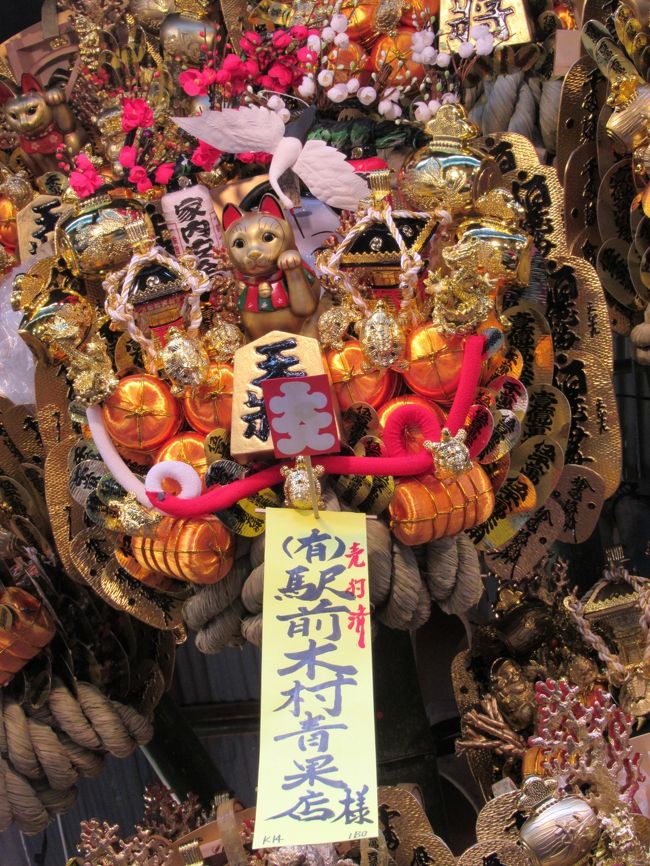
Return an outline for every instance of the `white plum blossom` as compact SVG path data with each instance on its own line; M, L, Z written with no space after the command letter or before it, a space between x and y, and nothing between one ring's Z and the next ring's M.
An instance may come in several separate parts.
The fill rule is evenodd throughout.
M436 49L428 45L421 53L421 62L426 65L433 65L436 61L438 57L438 53Z
M422 51L424 48L433 44L435 36L431 30L424 30L422 31L417 31L412 34L412 45L414 50L418 51Z
M437 99L433 99L428 102L428 108L432 118L436 115L441 106L441 102Z
M346 85L348 94L355 94L359 90L360 84L359 80L355 78L350 78Z
M329 87L333 84L334 80L334 73L330 69L324 69L319 72L318 77L318 83L323 87Z
M451 54L448 52L439 52L436 61L436 65L441 68L444 68L448 67L451 61Z
M447 92L442 97L442 104L454 104L459 102L459 97L457 93Z
M476 41L476 54L479 56L484 56L489 55L492 51L494 47L494 39L490 33L487 37L482 37Z
M415 107L414 116L417 121L422 122L426 122L431 119L432 115L430 110L427 104L420 101L415 103Z
M314 34L308 36L307 42L307 46L310 51L318 53L321 49L321 40L319 36Z
M277 113L279 117L285 124L289 122L291 118L291 114L288 108L281 108Z
M312 77L304 76L298 88L298 92L301 97L306 98L314 95L316 87Z
M346 85L343 83L338 83L331 87L326 93L327 97L333 102L338 103L344 101L348 95L348 91Z
M333 41L337 33L331 28L333 27L325 26L321 32L321 38L324 42L328 43Z
M271 111L277 112L286 107L283 99L278 95L272 95L267 102L267 106Z
M334 39L334 43L337 47L345 49L349 46L349 36L345 33L338 33Z
M343 33L347 29L348 25L348 19L343 13L337 13L332 16L330 23L330 27L337 33Z
M365 86L360 88L357 93L357 97L360 103L364 105L369 105L375 101L377 97L377 92L374 87L369 86Z
M475 25L470 29L469 34L470 37L475 40L479 40L487 36L490 36L491 34L490 28L484 24L478 24L480 25Z
M459 55L462 59L466 59L472 56L473 52L474 54L475 46L471 42L467 41L462 41L459 45L457 50Z
M390 120L394 120L401 116L402 112L401 106L396 102L389 98L382 98L378 106L378 113Z

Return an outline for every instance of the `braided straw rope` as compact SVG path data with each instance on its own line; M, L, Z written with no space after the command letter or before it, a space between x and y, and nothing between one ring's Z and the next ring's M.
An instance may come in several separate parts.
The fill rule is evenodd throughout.
M483 590L478 555L471 541L465 534L431 543L426 547L426 564L419 568L413 549L394 540L386 524L380 520L368 520L366 526L370 600L376 619L393 628L415 631L429 619L432 601L448 613L462 614L477 603ZM214 586L202 587L184 604L184 616L189 627L197 631L196 644L200 651L208 653L218 652L226 646L239 643L242 638L257 646L261 645L264 584L264 535L254 538L248 554L237 560L230 574ZM350 510L347 505L342 507L333 491L327 487L322 494L329 510Z
M144 253L134 253L127 267L109 275L103 284L106 294L105 309L112 320L128 332L131 338L142 348L151 364L156 364L156 349L154 341L145 335L136 323L133 305L129 300L132 289L140 267L154 263L170 270L174 273L178 272L179 262L160 247L156 247ZM180 262L182 269L182 278L188 290L183 303L182 314L189 317L188 334L193 337L198 333L202 320L200 296L209 289L209 279L205 274L190 266L195 260L187 254Z
M43 831L53 815L69 811L76 799L75 783L82 777L94 777L101 772L105 752L121 758L130 755L136 747L149 741L153 733L150 723L131 707L110 700L95 687L86 683L78 683L78 698L74 697L62 682L55 679L46 706L30 715L13 699L0 692L0 832L5 831L14 821L22 832L33 834Z

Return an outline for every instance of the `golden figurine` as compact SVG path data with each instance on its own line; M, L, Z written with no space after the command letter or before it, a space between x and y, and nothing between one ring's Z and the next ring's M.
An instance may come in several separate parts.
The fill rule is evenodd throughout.
M280 471L285 479L284 486L285 506L303 510L311 510L313 506L310 480L305 458L298 455L294 467L283 466ZM315 464L312 469L314 481L314 486L318 508L324 508L324 503L322 499L322 487L319 479L324 475L324 467Z
M225 206L222 217L225 244L230 258L239 278L240 291L238 303L246 336L251 341L275 329L300 334L306 322L317 310L320 291L318 282L306 268L296 247L292 230L283 213L279 203L274 196L268 194L263 197L257 213L244 214L231 203Z
M67 103L63 89L57 86L44 87L31 75L23 74L20 89L9 80L0 80L0 101L6 122L10 129L17 134L25 162L35 176L57 169L57 149L64 144L69 153L77 154L84 143L86 136Z
M532 685L527 679L521 667L516 661L506 658L500 658L493 663L490 674L490 684L491 690L505 719L515 731L521 731L530 727L535 717L535 708L534 689Z
M467 472L473 467L468 448L465 444L467 432L463 427L453 436L446 426L441 430L441 438L439 442L424 441L423 447L432 453L435 463L434 473L439 480L456 477L462 473Z

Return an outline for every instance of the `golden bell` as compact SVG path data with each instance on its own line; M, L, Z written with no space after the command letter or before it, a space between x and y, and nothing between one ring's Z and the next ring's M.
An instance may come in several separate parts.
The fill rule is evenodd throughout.
M478 128L469 120L463 107L458 104L446 104L441 107L433 118L425 126L424 131L430 138L430 142L406 160L399 174L398 187L409 206L419 211L443 208L453 215L470 211L474 201L491 188L497 186L501 175L496 162L471 144L479 135Z

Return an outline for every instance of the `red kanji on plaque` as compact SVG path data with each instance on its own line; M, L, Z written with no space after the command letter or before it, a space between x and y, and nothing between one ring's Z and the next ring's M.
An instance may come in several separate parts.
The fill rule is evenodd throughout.
M340 451L340 445L331 390L327 374L294 378L271 379L261 384L267 417L271 431L275 456L282 459L303 455L325 454Z

